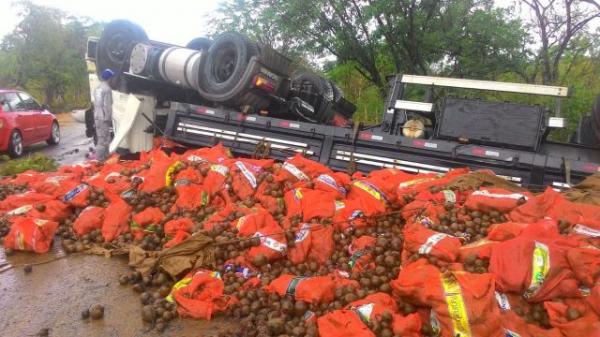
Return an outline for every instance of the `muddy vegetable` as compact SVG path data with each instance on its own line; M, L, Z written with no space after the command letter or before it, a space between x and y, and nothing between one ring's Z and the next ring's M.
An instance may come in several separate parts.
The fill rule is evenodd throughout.
M95 320L102 319L104 315L104 306L97 304L93 305L92 305L89 310L90 318Z

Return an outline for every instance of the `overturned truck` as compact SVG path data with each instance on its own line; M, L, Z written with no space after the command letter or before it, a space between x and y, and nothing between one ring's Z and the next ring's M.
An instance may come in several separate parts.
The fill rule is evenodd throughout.
M600 105L593 106L591 115L582 117L569 143L551 141L548 137L551 131L565 127L565 119L560 117L561 100L569 96L569 88L563 87L398 74L391 77L381 125L363 126L351 120L355 107L332 81L311 73L295 71L290 60L271 48L257 43L238 33L224 33L214 40L196 38L183 47L150 40L142 28L128 21L116 20L107 25L101 37L89 40L87 57L92 88L98 72L106 68L117 70L115 134L111 150L126 149L133 152L150 149L152 135L160 134L187 147L210 146L220 142L239 155L267 155L281 160L299 152L336 170L368 172L381 167L393 167L412 172L446 172L453 168L467 166L473 169L489 169L513 182L533 189L551 186L557 189L565 188L600 169ZM541 106L457 97L456 92L473 91L492 91L544 96L556 99L554 113ZM424 100L408 100L408 92L413 86L422 86L426 93Z

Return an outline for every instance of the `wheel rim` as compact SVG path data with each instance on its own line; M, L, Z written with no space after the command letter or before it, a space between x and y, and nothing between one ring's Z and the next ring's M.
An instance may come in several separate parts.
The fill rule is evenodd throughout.
M52 127L52 138L55 143L58 143L60 140L60 132L59 127L57 124L53 124Z
M218 83L222 83L227 81L232 75L236 67L237 61L237 54L233 46L226 46L216 55L215 60L216 61L213 70L213 74Z
M14 149L15 154L19 155L22 154L23 149L22 140L20 134L15 132L12 137L13 151Z

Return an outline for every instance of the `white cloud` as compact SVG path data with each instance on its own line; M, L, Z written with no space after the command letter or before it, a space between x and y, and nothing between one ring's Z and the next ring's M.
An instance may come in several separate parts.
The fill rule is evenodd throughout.
M150 39L176 44L184 45L193 38L205 35L207 31L207 14L214 10L220 1L216 0L170 0L162 2L143 0L32 0L35 4L58 8L76 16L86 16L98 21L110 21L116 19L127 19L141 25L146 31ZM0 12L2 16L0 23L0 37L10 33L19 21L16 10L11 4L12 0L0 0Z

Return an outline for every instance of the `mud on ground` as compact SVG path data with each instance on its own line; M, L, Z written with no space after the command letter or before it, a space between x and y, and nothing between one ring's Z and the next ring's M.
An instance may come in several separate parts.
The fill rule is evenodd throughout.
M138 294L132 291L131 287L118 285L118 276L130 270L125 257L110 258L79 254L65 256L56 243L50 253L41 255L19 252L7 258L0 247L0 335L4 337L19 337L36 336L41 329L45 328L49 329L49 336L72 337L113 337L170 336L185 337L214 336L225 328L231 326L232 322L220 317L212 321L199 321L179 318L170 323L163 333L152 330L150 325L142 323L140 311L141 305ZM81 311L94 304L102 304L106 308L103 320L81 320ZM23 267L27 264L32 264L32 272L26 273Z

